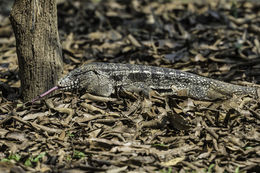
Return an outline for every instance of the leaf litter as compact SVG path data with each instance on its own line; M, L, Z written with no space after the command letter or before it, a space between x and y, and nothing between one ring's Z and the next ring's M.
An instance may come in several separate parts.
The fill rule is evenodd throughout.
M258 172L260 168L260 144L260 116L259 101L248 96L236 97L223 101L199 101L185 97L185 91L179 93L182 97L162 96L155 92L151 92L149 98L132 93L106 98L85 93L59 93L49 98L45 98L32 104L24 103L19 99L19 91L18 64L15 52L15 40L7 17L1 14L0 37L0 127L0 172L90 172L238 172ZM259 83L259 62L260 4L256 1L202 1L151 1L141 0L123 1L109 0L107 1L61 1L58 5L59 31L63 48L65 73L83 64L98 61L131 63L174 68L237 84Z

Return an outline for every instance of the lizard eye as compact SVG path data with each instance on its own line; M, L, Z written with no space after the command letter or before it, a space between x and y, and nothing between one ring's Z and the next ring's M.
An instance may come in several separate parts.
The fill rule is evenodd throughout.
M64 83L63 79L60 79L58 82L58 86L60 86Z

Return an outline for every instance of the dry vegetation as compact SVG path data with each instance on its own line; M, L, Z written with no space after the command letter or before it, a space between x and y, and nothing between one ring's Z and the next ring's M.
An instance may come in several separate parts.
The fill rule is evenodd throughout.
M163 97L155 93L151 93L151 99L146 99L140 96L129 93L127 97L102 98L88 94L70 93L58 93L52 97L44 99L34 104L24 103L19 99L19 86L17 58L15 52L15 41L8 18L2 16L0 27L0 166L0 172L23 172L27 171L38 172L64 172L68 173L77 172L157 172L260 172L260 102L248 96L242 97L235 97L229 100L209 102L177 97ZM133 63L174 68L229 82L247 85L259 83L260 59L260 4L255 1L211 1L207 2L169 1L128 0L82 1L66 1L58 5L59 27L63 49L65 73L83 64L95 61L110 62Z

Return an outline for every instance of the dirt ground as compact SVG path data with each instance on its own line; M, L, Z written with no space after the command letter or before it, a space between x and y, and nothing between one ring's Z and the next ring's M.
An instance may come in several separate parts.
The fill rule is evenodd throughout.
M7 16L1 14L0 36L0 172L62 172L66 173L97 172L158 172L162 173L181 172L219 172L260 172L260 100L247 96L239 97L235 96L228 100L201 101L183 97L164 97L153 93L151 99L147 99L140 96L103 98L86 93L57 92L54 96L45 98L33 104L25 104L19 97L19 88L18 65L15 47L15 39ZM64 63L64 74L73 69L83 64L93 62L106 62L140 64L173 68L236 84L252 86L260 83L260 3L256 1L232 1L219 0L215 1L133 0L110 0L102 1L98 0L86 1L61 1L58 6L59 32L63 49Z

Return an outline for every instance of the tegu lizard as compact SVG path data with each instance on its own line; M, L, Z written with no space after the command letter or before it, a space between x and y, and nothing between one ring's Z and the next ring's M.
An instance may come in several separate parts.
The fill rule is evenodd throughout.
M258 87L253 87L241 86L220 81L204 77L194 74L174 69L151 66L114 63L113 63L90 63L92 64L87 64L75 69L70 72L58 82L58 85L35 99L34 101L44 96L57 89L72 91L75 90L84 90L92 94L102 96L110 96L119 90L123 90L133 92L138 92L149 93L149 90L155 90L161 94L185 96L200 100L206 100L225 99L229 98L233 95L250 95L256 98L259 98Z

